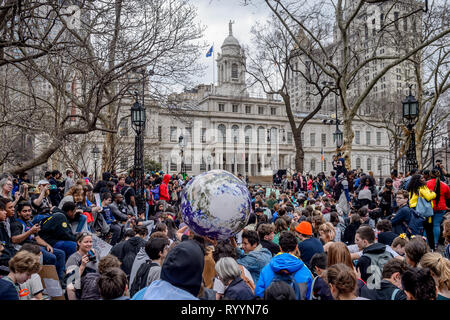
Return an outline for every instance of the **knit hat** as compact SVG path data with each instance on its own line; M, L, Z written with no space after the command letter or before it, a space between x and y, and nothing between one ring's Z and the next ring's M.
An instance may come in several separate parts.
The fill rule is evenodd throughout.
M199 244L194 240L186 240L175 246L167 255L162 266L160 279L168 282L173 285L190 293L196 297L199 293L202 281L202 275L204 267L204 254Z
M296 230L298 232L305 235L312 236L313 234L312 227L311 223L310 223L306 221L302 221L301 223L297 225Z

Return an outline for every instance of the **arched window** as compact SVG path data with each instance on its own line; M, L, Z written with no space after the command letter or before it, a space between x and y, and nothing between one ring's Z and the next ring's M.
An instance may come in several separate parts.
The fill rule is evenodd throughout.
M264 143L265 141L265 131L264 127L261 126L259 127L258 128L257 143L260 144Z
M221 124L218 127L218 142L221 142L226 143L226 129L225 125Z
M378 158L378 162L377 169L381 171L382 169L382 158Z
M234 79L238 79L238 65L235 63L232 64L231 77Z
M244 131L245 137L245 142L246 144L250 144L251 143L252 127L250 126L246 126Z
M362 168L361 167L361 159L360 158L356 158L356 169Z
M371 158L367 158L367 169L368 171L372 170L372 162Z
M232 127L232 137L233 143L239 143L239 127L240 126L234 125Z

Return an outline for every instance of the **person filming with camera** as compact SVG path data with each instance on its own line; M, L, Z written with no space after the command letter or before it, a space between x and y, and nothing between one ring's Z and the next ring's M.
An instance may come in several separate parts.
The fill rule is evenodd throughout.
M77 234L76 239L76 251L67 260L66 264L67 274L69 275L68 279L72 279L75 281L67 281L67 293L69 300L79 299L81 292L81 283L84 277L89 273L94 273L98 272L98 262L100 258L97 256L93 247L93 243L92 234L88 232L82 232ZM73 273L74 277L70 277Z

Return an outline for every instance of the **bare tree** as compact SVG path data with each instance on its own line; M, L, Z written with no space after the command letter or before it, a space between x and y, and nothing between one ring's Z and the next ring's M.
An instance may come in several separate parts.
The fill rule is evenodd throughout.
M332 1L297 1L265 0L266 4L284 26L297 45L299 50L321 69L325 75L334 80L338 88L340 104L343 110L344 132L344 144L343 148L347 166L350 167L350 158L354 133L352 129L352 123L360 108L375 86L388 71L415 56L420 55L422 50L447 37L450 32L450 28L448 24L448 7L443 6L442 18L438 26L433 27L433 32L422 32L426 25L421 25L423 7L416 2L406 2L395 0L388 1L384 0ZM378 4L384 18L374 17L374 21L379 21L371 26L366 24L368 5ZM333 39L315 28L311 21L322 23L332 20L335 24ZM379 62L381 67L377 69L364 82L365 72L372 64ZM299 30L303 30L314 50L302 43L297 36ZM413 21L407 32L400 32L399 22L404 20ZM396 5L406 6L410 9L403 15L398 15L394 9ZM380 48L388 44L395 44L396 51L384 53ZM331 42L337 44L336 50L330 51L326 49ZM410 42L408 46L402 46L405 38ZM363 45L365 40L369 45ZM318 49L322 54L317 54Z
M132 71L143 69L152 71L151 81L147 80L144 92L148 101L153 104L165 104L172 85L190 83L190 78L202 69L196 61L204 46L198 42L203 30L195 24L196 8L184 1L170 0L134 1L108 0L82 3L79 27L69 25L56 1L49 1L45 7L49 19L59 26L57 35L64 44L63 51L49 52L45 56L8 62L5 73L17 75L20 83L8 81L4 77L0 82L2 97L1 112L4 116L0 124L12 132L19 128L33 134L40 143L36 143L35 154L29 154L27 160L10 168L11 172L16 173L35 167L45 162L66 144L74 141L69 137L96 131L106 132L103 154L103 170L113 170L117 163L118 130L120 121L129 117L129 106L134 102L131 98L136 85L140 85L142 79L130 77ZM20 46L14 49L23 57L30 56L36 51L32 48ZM44 38L48 30L33 24L33 32L39 40Z
M256 84L259 85L266 94L281 96L284 103L286 114L292 131L296 149L295 165L295 169L300 172L304 172L304 152L301 134L307 122L311 119L318 113L331 90L325 87L322 83L325 79L322 70L315 64L307 64L300 58L304 55L297 49L296 44L284 27L274 15L272 19L263 24L257 24L252 28L253 42L255 48L253 53L248 50L246 55L250 62L246 66L246 71L251 77L251 86ZM289 82L298 81L299 77L303 78L313 89L306 94L318 97L318 102L311 112L306 115L298 122L298 116L291 103L291 92Z

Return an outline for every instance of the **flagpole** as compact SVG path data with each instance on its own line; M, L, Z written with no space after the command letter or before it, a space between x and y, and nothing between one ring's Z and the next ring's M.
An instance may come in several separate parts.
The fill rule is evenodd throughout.
M214 89L215 77L215 71L214 64L215 56L214 41L212 46L213 50L213 60L212 58L213 62L212 60L213 68L213 83L212 83L213 85L212 90Z

